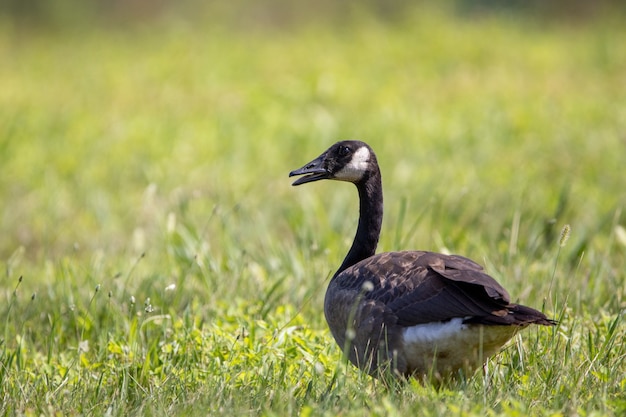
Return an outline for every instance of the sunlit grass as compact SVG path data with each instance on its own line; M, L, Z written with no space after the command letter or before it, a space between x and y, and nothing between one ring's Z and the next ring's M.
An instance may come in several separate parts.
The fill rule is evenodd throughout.
M0 202L0 257L3 261L0 346L0 411L7 415L89 414L296 415L622 415L626 410L625 298L624 163L626 116L624 25L599 20L577 28L497 17L467 19L434 10L418 11L391 25L366 15L341 28L312 24L280 30L234 30L219 24L187 25L174 21L121 30L36 34L16 39L6 30L0 40ZM356 193L351 185L324 183L293 190L286 173L321 153L334 140L357 137L371 144L379 156L385 189L386 215L380 250L425 249L460 253L482 262L518 301L544 310L561 322L555 329L527 329L490 362L487 371L439 388L417 382L374 381L343 362L322 318L324 287L349 246L356 224ZM567 243L560 238L564 225L571 227Z

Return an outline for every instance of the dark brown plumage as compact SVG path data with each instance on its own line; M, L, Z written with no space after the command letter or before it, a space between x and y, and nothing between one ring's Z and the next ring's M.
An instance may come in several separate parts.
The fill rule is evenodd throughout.
M441 378L456 374L460 370L470 372L480 366L520 329L529 324L554 325L553 321L540 312L529 307L511 303L508 292L483 270L481 266L464 257L419 251L406 251L375 254L382 224L383 204L381 176L375 154L367 144L359 141L343 141L335 144L313 161L301 168L291 172L289 176L304 175L292 184L298 185L323 179L331 179L352 182L357 186L360 202L359 223L354 241L342 264L331 280L326 293L324 309L326 318L335 340L345 351L353 364L374 376L381 368L389 366L397 373L404 375L430 375Z

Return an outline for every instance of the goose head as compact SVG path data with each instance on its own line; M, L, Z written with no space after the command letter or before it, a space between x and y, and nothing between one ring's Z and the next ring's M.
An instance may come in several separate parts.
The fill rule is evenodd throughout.
M333 145L318 157L300 168L290 172L289 177L303 175L291 184L294 186L325 179L344 181L351 182L356 184L364 180L371 171L377 169L377 165L376 158L371 148L365 143L360 141L351 140L338 142Z

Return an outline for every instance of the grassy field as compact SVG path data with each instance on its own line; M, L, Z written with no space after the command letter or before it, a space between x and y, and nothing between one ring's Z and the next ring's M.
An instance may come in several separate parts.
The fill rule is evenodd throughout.
M529 17L463 15L442 9L419 9L392 20L380 20L365 12L339 26L330 20L278 27L231 25L211 16L189 22L173 18L117 28L21 32L4 19L0 25L0 258L4 267L0 280L0 415L87 415L518 416L618 416L626 414L626 298L626 57L624 16L606 16L583 22L535 20ZM489 370L439 388L413 381L381 383L346 365L325 324L322 308L325 284L349 247L356 226L357 200L353 186L328 182L293 189L286 174L316 156L338 139L365 139L377 151L385 185L386 213L380 250L423 249L459 253L479 261L519 302L542 309L561 322L556 328L525 330L489 363Z

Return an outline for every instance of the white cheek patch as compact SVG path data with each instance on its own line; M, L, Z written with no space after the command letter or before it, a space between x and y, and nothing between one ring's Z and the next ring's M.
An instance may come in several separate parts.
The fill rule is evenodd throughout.
M370 157L370 150L366 147L360 147L353 155L349 163L342 169L335 174L335 179L340 180L354 182L360 180L368 168Z

